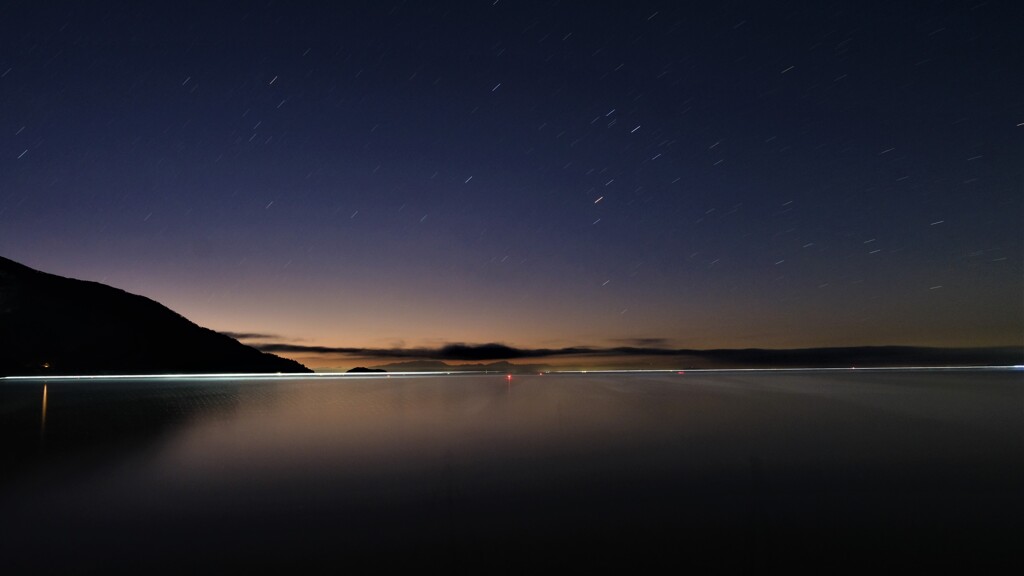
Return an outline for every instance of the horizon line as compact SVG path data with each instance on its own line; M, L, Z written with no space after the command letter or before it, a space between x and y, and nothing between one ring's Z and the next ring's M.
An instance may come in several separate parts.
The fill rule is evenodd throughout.
M520 377L551 374L555 375L614 374L673 374L684 375L688 373L816 372L915 371L1011 371L1024 370L1024 364L1011 365L963 366L922 366L888 367L884 366L753 368L642 369L547 370L537 372L513 374L507 371L489 370L416 371L364 373L366 372L257 373L131 374L95 375L54 375L2 376L0 380L11 381L93 380L160 379L230 380L245 379L296 379L307 378L332 379L380 379L395 376L411 377L420 376L455 376L488 374Z
M567 346L555 348L528 348L493 342L470 344L462 342L449 342L436 347L382 348L294 344L278 342L254 342L245 344L263 352L278 354L307 354L320 356L337 355L397 360L408 359L468 362L503 361L579 356L655 356L748 354L761 352L774 354L801 353L835 353L845 351L880 351L979 352L1024 352L1024 346L1017 344L1009 344L982 346L938 346L891 344L781 348L668 348L648 346L621 346L603 347L584 345Z

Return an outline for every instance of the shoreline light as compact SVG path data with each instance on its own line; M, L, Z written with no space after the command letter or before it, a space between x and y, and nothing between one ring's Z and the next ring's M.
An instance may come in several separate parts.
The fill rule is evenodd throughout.
M250 379L258 380L329 379L381 379L393 377L480 375L496 375L511 376L507 371L475 371L451 370L445 371L363 373L328 372L298 373L206 373L83 375L41 375L0 377L0 381L70 381L93 380L144 380L148 379L171 380L177 379L194 380L227 380ZM870 366L858 367L826 367L822 368L804 367L778 368L726 368L626 369L550 370L538 374L575 374L586 375L609 374L675 374L679 375L699 373L736 373L821 372L825 373L875 371L1024 371L1024 365L989 365L985 366L933 366L879 367ZM519 376L538 375L531 373L524 373Z

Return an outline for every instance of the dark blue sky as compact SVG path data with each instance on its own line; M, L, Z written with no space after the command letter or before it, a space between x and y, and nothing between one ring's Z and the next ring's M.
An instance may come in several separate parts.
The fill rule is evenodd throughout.
M692 348L905 344L982 346L1024 343L1024 175L1023 10L1014 2L705 2L492 2L250 3L211 5L7 2L0 20L0 254L45 271L104 282L154 298L199 323L219 330L268 334L271 340L314 345L382 347L497 342L518 346L619 345L633 341Z

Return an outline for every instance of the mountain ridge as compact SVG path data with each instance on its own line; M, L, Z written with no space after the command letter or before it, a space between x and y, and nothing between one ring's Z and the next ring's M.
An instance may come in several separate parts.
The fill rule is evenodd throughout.
M37 270L0 256L0 376L24 375L176 373L206 373L313 372L300 363L258 350L212 330L198 325L154 300L97 282L64 277Z

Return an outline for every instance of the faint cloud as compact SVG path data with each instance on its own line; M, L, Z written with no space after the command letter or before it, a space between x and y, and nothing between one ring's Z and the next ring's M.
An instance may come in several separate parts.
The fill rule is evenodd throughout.
M239 340L257 340L278 339L282 339L282 336L273 334L241 332L223 331L219 331L220 334Z
M611 339L608 341L623 345L646 348L665 348L669 347L671 343L669 339L665 338L651 337L653 338L631 338Z

